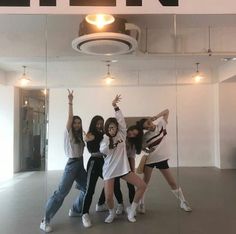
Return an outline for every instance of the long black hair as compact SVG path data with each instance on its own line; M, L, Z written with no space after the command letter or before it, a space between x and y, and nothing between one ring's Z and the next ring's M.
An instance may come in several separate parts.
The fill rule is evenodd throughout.
M98 115L97 115L93 117L90 123L89 130L88 132L92 134L94 136L94 140L90 141L87 142L87 148L90 153L94 153L99 152L100 144L101 140L102 141L104 133L104 132L103 128L102 131L98 131L96 127L98 121L100 120L104 121L103 117Z
M138 135L135 137L128 137L127 135L127 141L132 145L130 146L134 146L136 151L136 154L140 154L142 149L142 144L143 132L142 128L141 128L137 125L134 125L130 126L127 130L127 134L128 132L129 131L136 130L138 131Z
M89 132L93 134L95 134L99 132L100 131L97 131L96 125L99 120L102 120L104 123L104 120L102 116L97 115L93 117L90 123L89 129L88 133ZM102 135L104 133L103 129L102 131Z
M141 129L143 130L144 128L144 123L149 119L145 118L144 118L140 119L140 120L136 122L136 126L137 126Z
M109 133L108 129L110 124L113 123L117 126L117 133L118 131L118 126L119 126L118 122L116 118L110 117L112 118L109 118L106 120L104 128L105 128L105 133L109 138L109 149L113 149L114 148L114 144L113 139L114 135L113 138Z
M83 132L82 123L82 119L78 116L73 116L72 126L71 126L73 138L74 138L76 144L82 142L84 145L83 136ZM75 121L76 120L80 120L81 124L81 128L79 130L75 130L73 126L73 125Z

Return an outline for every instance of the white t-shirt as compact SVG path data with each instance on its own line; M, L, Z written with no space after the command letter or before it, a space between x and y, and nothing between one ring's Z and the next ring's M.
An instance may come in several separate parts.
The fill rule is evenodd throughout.
M115 116L118 122L118 130L117 134L113 139L114 144L117 144L115 148L111 149L109 149L109 137L105 135L100 145L100 152L106 155L105 160L104 158L103 175L104 180L106 180L120 176L124 175L130 172L131 171L126 151L126 124L123 116L121 111L119 110L115 112Z
M67 128L64 133L64 150L67 157L72 158L78 158L83 156L84 147L84 143L82 141L77 143L75 143L75 141L73 137L72 130L71 128L68 132Z
M166 121L162 118L157 124L155 130L153 131L148 131L144 134L143 141L143 149L147 147L150 149L152 148L155 150L149 154L147 158L146 164L150 164L160 162L169 159L170 155L170 152L167 139L166 124L167 124Z

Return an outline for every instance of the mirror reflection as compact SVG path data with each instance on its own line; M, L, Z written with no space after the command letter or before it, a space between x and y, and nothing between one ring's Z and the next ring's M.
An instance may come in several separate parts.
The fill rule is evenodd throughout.
M0 146L2 150L0 161L0 196L2 212L1 213L1 222L0 233L36 233L33 227L34 219L40 220L46 197L45 166L47 146L46 141L46 118L47 114L46 109L45 95L46 85L46 59L45 54L46 50L45 43L46 17L37 15L0 15L0 104ZM27 223L33 224L27 227L26 222L27 217Z
M15 220L15 225L9 225L4 218L0 230L10 230L9 233L36 233L52 231L56 233L94 232L117 232L183 233L233 233L234 207L233 203L235 169L234 96L236 44L234 40L235 30L235 15L114 15L115 21L109 24L99 25L101 31L98 35L96 26L87 22L84 15L14 16L1 16L0 27L1 34L0 79L0 102L1 146L5 157L1 157L1 175L0 195L7 220ZM31 219L29 226L25 227L25 218L19 218L19 209ZM223 221L222 216L228 217Z

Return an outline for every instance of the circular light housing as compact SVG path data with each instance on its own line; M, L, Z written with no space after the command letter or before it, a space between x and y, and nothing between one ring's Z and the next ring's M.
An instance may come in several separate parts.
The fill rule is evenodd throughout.
M81 36L77 38L72 41L72 48L79 52L92 55L117 55L126 54L134 51L138 46L137 40L136 40L132 37L131 36L119 33L105 32L101 32L103 33L95 33Z

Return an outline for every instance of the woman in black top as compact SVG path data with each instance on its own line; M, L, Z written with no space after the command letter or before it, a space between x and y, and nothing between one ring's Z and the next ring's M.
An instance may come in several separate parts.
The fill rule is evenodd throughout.
M92 202L92 198L94 193L97 181L99 177L103 178L102 175L102 171L104 162L103 155L99 150L100 146L100 142L102 141L104 133L103 130L104 123L104 119L100 116L94 116L90 124L89 130L86 136L85 140L87 143L87 148L91 156L88 162L87 169L87 187L84 199L83 205L82 216L82 220L84 227L90 227L91 225L91 221L89 215L89 210Z

